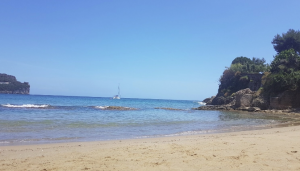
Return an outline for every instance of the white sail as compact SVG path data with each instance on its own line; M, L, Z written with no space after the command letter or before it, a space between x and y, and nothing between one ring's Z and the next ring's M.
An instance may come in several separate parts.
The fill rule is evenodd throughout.
M120 99L120 86L118 86L118 95L116 95L112 98L115 99Z

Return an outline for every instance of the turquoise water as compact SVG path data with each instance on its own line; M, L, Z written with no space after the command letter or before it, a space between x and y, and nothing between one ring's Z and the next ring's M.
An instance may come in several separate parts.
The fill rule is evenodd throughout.
M251 129L259 127L264 127L278 123L275 120L249 117L237 113L216 111L200 111L191 109L199 106L198 101L176 100L144 99L136 99L124 98L119 100L115 100L110 98L94 97L81 97L34 95L22 95L0 94L0 145L47 143L82 141L113 140L118 139L125 139L166 136L197 134L209 133L243 129ZM105 110L105 106L120 106L124 107L137 108L137 110ZM154 109L160 107L182 109L177 111L172 110Z

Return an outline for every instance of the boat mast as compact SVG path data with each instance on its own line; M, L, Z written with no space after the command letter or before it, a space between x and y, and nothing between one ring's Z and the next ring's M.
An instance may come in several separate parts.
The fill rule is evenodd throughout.
M120 98L120 88L118 84L118 95Z

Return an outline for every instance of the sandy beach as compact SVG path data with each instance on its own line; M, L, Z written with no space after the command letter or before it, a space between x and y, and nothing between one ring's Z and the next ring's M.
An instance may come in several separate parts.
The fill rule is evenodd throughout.
M126 140L112 141L84 142L17 146L0 146L0 171L12 170L17 171L31 170L44 171L67 170L92 170L90 171L110 170L209 170L300 170L300 126L289 126L291 127L275 128L270 129L225 133L186 136Z

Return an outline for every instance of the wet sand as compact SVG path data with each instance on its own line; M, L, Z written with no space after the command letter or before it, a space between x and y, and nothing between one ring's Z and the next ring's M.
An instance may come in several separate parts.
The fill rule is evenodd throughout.
M289 126L291 127L276 128L259 130L225 133L171 137L126 140L116 141L83 142L69 143L51 144L16 146L0 146L0 171L12 170L17 171L31 170L44 171L69 170L82 170L97 171L103 170L107 171L114 170L152 170L187 170L191 171L196 170L278 170L300 170L300 126Z

